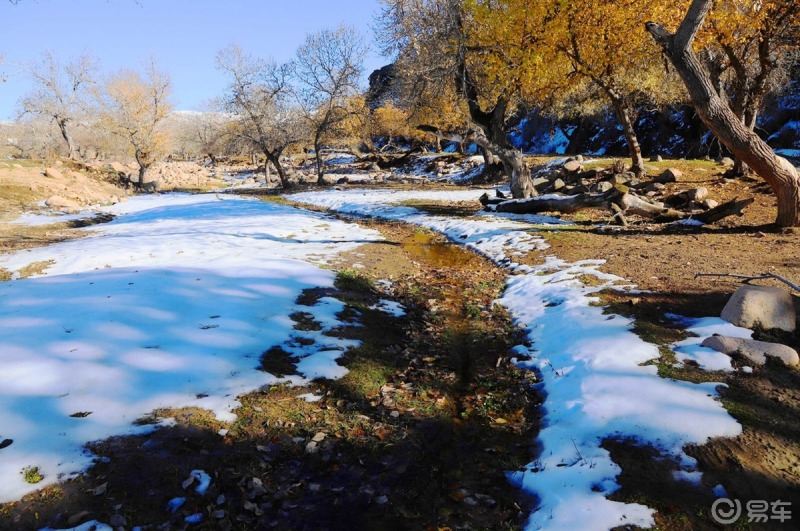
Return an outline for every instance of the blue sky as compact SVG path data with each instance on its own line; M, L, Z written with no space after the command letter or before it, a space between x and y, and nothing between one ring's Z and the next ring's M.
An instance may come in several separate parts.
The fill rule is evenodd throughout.
M237 42L247 51L255 55L283 60L289 59L308 33L344 23L356 27L371 44L373 18L380 8L378 0L41 0L22 0L16 5L0 0L0 50L9 66L2 67L8 77L7 82L0 85L0 120L13 118L17 102L31 87L20 66L38 59L44 51L51 50L64 62L85 52L98 57L105 72L126 68L139 68L150 54L155 55L161 67L172 75L175 102L178 109L196 109L205 101L219 94L224 86L224 80L214 66L216 51L232 42ZM386 63L373 48L366 62L367 74Z

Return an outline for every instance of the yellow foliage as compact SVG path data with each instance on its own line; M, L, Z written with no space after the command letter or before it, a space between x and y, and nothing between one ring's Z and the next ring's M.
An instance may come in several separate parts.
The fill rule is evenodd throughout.
M170 80L151 65L145 79L136 71L123 70L109 77L105 85L104 92L101 96L101 125L111 133L126 140L132 153L143 168L149 166L163 155L168 143L167 133L162 128L163 121L172 110L172 106L168 100L171 90Z

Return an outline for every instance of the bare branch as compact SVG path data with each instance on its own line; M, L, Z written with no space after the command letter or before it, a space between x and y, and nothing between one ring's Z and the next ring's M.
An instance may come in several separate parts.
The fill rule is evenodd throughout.
M766 273L759 275L747 275L728 273L696 273L695 278L702 277L728 277L741 279L745 283L755 280L775 279L789 286L800 293L800 285L797 284L781 276L771 273Z

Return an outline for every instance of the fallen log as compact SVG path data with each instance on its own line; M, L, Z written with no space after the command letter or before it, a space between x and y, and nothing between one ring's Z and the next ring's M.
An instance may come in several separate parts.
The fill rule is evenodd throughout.
M612 199L620 194L616 188L604 193L589 193L570 196L564 196L552 194L525 199L518 199L504 200L500 198L490 198L485 194L480 199L481 203L486 207L494 211L525 214L532 214L548 212L573 213L586 208L608 208Z
M692 218L705 224L711 224L732 215L743 216L743 209L754 202L754 198L750 198L739 201L738 198L734 198L734 199L700 214L691 216Z
M732 215L743 215L743 209L755 200L751 198L743 200L734 199L717 207L701 213L685 212L666 207L661 203L649 201L631 192L624 186L618 185L605 193L587 193L570 196L552 194L526 199L516 199L508 200L483 194L479 199L484 208L491 211L524 214L537 214L551 212L568 214L589 208L607 208L621 225L627 224L626 215L636 215L650 219L658 224L690 219L706 224L714 223Z

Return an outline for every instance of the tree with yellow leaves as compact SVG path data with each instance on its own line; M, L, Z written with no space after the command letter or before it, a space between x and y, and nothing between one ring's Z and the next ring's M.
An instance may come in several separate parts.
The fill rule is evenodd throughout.
M762 2L744 2L736 0L723 0L716 3L697 39L713 81L721 95L728 100L733 111L751 131L755 129L757 119L766 95L785 86L791 64L797 61L800 48L800 4L795 0L770 0ZM732 173L737 176L745 175L748 169L741 159L737 157Z
M713 4L714 0L693 0L685 15L675 31L671 32L663 24L648 22L645 26L676 69L687 89L697 112L706 125L731 152L749 166L770 185L777 198L778 204L776 224L785 227L800 227L800 172L785 159L777 155L770 147L742 122L724 95L714 83L714 78L700 57L704 50L702 43L696 41L699 31L703 28Z
M157 69L154 61L150 60L143 77L138 71L122 70L112 75L106 80L104 89L98 96L100 120L102 127L115 136L125 141L139 166L138 187L142 188L147 170L164 155L168 139L162 126L165 119L173 109L169 99L171 92L171 84L169 76Z

